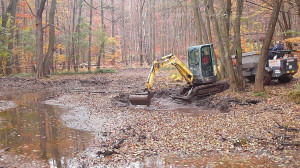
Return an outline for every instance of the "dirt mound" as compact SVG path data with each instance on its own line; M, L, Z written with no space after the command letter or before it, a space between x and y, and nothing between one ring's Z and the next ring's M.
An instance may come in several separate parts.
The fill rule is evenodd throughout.
M196 104L197 106L201 106L204 107L205 110L209 110L216 109L222 112L229 112L231 107L234 105L238 105L245 106L259 103L260 101L261 100L252 99L248 99L243 101L236 98L226 97L222 97L217 99L213 97L206 97L208 98L201 99L200 98Z

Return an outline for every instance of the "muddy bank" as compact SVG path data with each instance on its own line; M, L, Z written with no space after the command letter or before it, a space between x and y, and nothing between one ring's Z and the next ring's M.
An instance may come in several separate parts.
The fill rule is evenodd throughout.
M241 159L248 159L255 156L259 160L265 160L265 165L297 165L300 156L298 152L300 148L294 143L299 142L299 134L298 130L300 127L297 117L299 114L299 106L293 104L287 110L286 103L277 104L275 109L275 99L262 99L250 95L236 96L226 92L206 99L197 100L191 104L173 101L169 96L158 96L153 99L154 105L149 107L143 106L135 106L127 105L126 96L117 94L105 95L101 94L97 95L93 95L84 93L77 94L73 93L71 100L73 104L82 105L91 109L90 119L86 121L91 123L88 129L93 130L99 135L94 146L92 146L85 152L80 154L78 161L83 164L88 165L102 165L119 166L130 165L134 163L139 163L143 165L145 158L174 154L179 158L183 158L192 155L197 158L204 154L210 155L212 154L225 155L242 154ZM283 125L288 121L294 121L288 124L288 129L284 129ZM120 99L121 105L117 105L112 102ZM105 122L105 127L101 121L104 117L109 122ZM65 102L67 98L65 97L60 101ZM226 110L223 110L225 104Z
M54 105L67 109L68 112L63 114L61 117L66 125L68 127L86 131L89 131L96 136L102 136L102 132L107 131L112 131L116 127L118 127L118 122L114 122L113 118L118 118L123 121L126 120L126 116L120 117L119 113L115 113L113 109L111 109L104 107L100 110L95 108L98 104L109 104L111 100L107 99L107 100L104 99L93 102L87 97L89 95L80 94L76 94L67 94L55 99L48 100L44 102L45 104ZM76 99L73 98L76 97Z

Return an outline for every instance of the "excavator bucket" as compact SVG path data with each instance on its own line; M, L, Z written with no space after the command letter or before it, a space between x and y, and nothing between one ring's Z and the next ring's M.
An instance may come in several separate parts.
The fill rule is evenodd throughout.
M132 95L129 96L129 100L132 105L145 105L149 106L151 104L151 100L153 96L153 94L151 93L145 92L147 93L139 93Z

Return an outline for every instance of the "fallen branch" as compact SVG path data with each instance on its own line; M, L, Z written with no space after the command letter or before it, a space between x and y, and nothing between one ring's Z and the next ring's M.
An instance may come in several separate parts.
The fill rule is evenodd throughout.
M286 146L300 146L300 142L285 142L281 143L281 145Z
M275 139L280 138L288 139L287 138L289 139L292 138L296 137L294 136L282 134L278 134L272 131L268 131L269 133L275 136Z
M300 129L291 127L286 126L288 127L286 127L282 126L279 122L274 119L272 120L277 124L280 129L284 129L285 131L292 132L300 132Z

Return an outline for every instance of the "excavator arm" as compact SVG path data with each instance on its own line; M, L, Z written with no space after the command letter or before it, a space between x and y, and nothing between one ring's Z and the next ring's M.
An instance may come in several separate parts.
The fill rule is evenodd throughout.
M188 68L179 58L172 54L170 54L154 61L151 68L150 72L148 76L147 82L145 84L145 91L146 91L150 92L154 82L154 79L156 75L160 69L161 68L167 65L174 65L179 72L186 81L191 85L193 85L193 78L194 78L192 73Z

